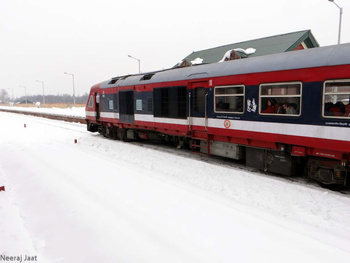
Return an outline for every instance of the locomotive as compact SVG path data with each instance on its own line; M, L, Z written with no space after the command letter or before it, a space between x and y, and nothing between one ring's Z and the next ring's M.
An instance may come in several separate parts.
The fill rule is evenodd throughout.
M350 186L350 44L337 45L227 61L216 63L174 68L152 72L115 77L101 83L92 86L86 106L87 131L98 132L107 137L124 140L165 140L174 142L179 146L188 145L196 154L215 155L242 161L248 166L264 171L286 176L302 173L308 177L326 185L337 185Z

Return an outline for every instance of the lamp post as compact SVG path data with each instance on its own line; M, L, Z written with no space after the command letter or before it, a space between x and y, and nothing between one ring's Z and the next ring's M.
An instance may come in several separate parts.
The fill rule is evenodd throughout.
M138 59L130 55L127 56L138 61L139 69L139 73L141 73L140 68L140 59Z
M20 86L18 87L24 88L25 92L26 103L26 107L28 107L28 103L27 96L26 87L24 86Z
M45 96L44 85L44 81L36 80L37 82L41 82L42 83L43 91L43 101L44 107L46 107L45 104Z
M64 72L64 74L71 75L73 80L73 100L74 108L76 106L75 99L75 85L74 78L74 74L70 73Z
M334 0L327 0L331 2L332 2L340 9L340 13L339 26L338 41L338 45L340 44L341 32L342 20L343 8L338 5Z

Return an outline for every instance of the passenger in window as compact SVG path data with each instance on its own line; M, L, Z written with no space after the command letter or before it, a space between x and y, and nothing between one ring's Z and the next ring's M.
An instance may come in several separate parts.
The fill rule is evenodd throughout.
M283 105L283 113L286 114L297 114L295 108L290 104L286 103L284 104Z
M333 103L329 102L328 101L325 105L325 116L331 116L335 115L333 114L333 110L332 112L331 110L333 106Z
M283 105L278 108L277 114L286 114L287 104L284 103Z
M350 117L350 104L344 106L345 108L345 112L344 116L346 117Z
M275 107L275 103L272 99L268 99L267 104L267 108L262 111L262 113L276 113Z
M344 116L345 110L345 106L342 102L338 101L333 107L331 107L329 111L333 114L330 115L337 116Z

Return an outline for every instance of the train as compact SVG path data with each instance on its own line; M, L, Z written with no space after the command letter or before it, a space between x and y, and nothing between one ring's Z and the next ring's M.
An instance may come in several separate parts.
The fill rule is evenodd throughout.
M187 147L197 154L220 156L243 162L248 166L259 170L284 176L303 175L324 185L350 187L350 44L337 45L226 61L216 63L179 67L156 71L115 77L92 86L86 106L86 115L87 131L98 132L108 138L124 140L162 140L172 142L178 147Z

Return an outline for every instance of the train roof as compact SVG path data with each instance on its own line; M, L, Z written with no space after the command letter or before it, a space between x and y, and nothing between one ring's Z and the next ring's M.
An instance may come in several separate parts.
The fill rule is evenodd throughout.
M289 52L248 58L229 61L211 64L205 64L189 67L170 69L133 75L129 75L113 78L102 83L100 88L106 88L137 85L184 80L188 80L223 76L275 71L307 68L350 64L350 43L345 44L302 50Z

